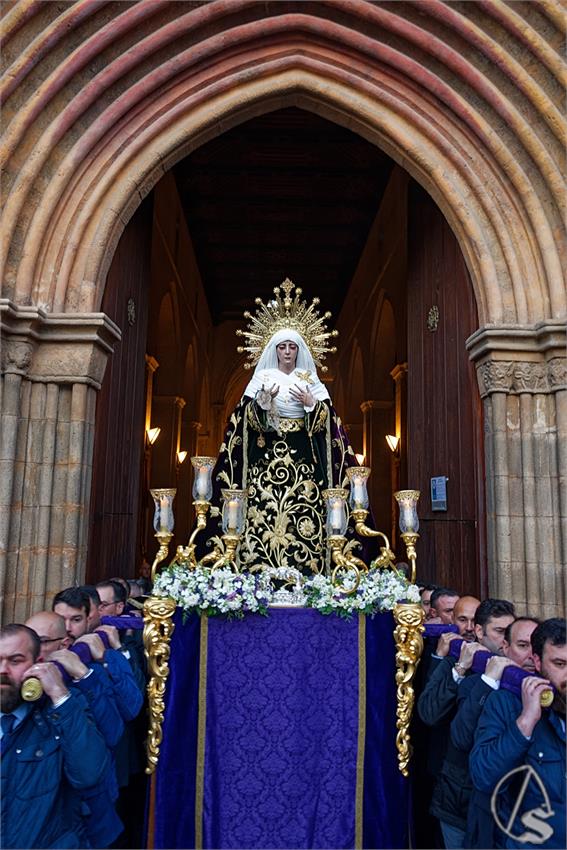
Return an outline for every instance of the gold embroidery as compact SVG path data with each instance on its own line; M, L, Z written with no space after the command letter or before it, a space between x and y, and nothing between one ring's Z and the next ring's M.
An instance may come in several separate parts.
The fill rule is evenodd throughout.
M296 370L295 373L299 379L311 385L315 383L311 376L311 371L303 371L303 372Z
M322 567L324 554L323 541L323 510L320 483L315 480L315 465L299 458L297 449L290 449L285 440L277 440L268 455L249 468L249 488L247 524L240 550L240 560L243 567L252 571L268 567L293 567L310 572L319 572Z
M231 415L229 428L227 432L227 442L221 444L220 453L226 451L230 474L225 470L218 473L217 478L225 482L228 487L237 487L238 483L235 479L235 469L237 465L237 460L233 457L236 447L242 444L242 439L237 433L238 426L241 420L241 414L236 412Z
M279 423L279 432L283 433L296 432L301 430L305 428L305 423L303 419L287 418L281 417Z

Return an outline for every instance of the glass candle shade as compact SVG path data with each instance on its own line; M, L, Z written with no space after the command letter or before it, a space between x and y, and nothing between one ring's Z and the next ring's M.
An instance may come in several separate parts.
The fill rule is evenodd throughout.
M369 503L369 499L367 489L367 480L371 471L370 467L359 466L361 467L352 466L347 469L347 476L350 484L349 503L352 509L368 509Z
M244 531L246 516L247 500L248 490L238 490L233 488L220 490L224 501L222 511L222 528L224 533L229 533L241 535Z
M176 489L152 489L150 492L154 500L155 507L153 524L155 532L167 532L172 533L174 528L174 518L172 506L173 500L176 494Z
M210 502L213 494L212 473L217 458L211 457L196 456L191 458L191 462L194 469L194 479L192 493L193 501L201 501Z
M395 493L394 496L399 506L399 528L402 533L417 533L419 529L419 521L417 511L417 502L420 496L420 491L414 490L403 490Z
M348 523L348 519L346 509L346 501L348 494L347 489L338 488L334 488L323 491L323 496L327 510L327 523L326 528L327 532L327 536L345 535Z

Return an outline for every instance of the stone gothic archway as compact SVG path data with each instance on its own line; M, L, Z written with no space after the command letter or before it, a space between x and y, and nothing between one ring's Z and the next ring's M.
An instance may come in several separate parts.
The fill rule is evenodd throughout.
M310 3L214 2L202 5L142 2L107 6L84 0L65 7L22 1L4 13L3 137L0 155L5 174L2 244L4 363L4 428L2 501L9 616L27 612L31 591L40 600L49 552L56 547L60 566L47 567L47 594L82 575L95 399L118 328L99 313L107 271L121 232L138 205L165 172L199 145L236 124L268 110L295 105L348 127L382 148L430 193L453 228L467 263L476 296L481 327L468 341L485 402L489 491L489 550L491 591L525 603L534 594L551 609L562 595L557 564L566 561L567 541L559 519L567 514L567 409L564 349L566 304L562 203L565 126L561 100L566 71L562 56L562 21L551 3L517 9L500 2L459 6L438 2L383 7L361 0ZM46 425L61 413L72 426L67 456L54 475L31 446L51 445ZM52 538L56 509L64 507L66 528ZM41 506L43 519L28 526L25 517ZM544 476L546 485L532 498L534 475ZM521 442L533 460L514 463Z

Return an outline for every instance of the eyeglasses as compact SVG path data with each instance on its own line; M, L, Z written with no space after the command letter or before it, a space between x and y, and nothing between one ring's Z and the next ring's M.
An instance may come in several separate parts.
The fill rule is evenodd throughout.
M101 601L99 605L100 610L101 609L105 609L113 605L114 605L118 604L114 601L115 602L109 602Z
M40 638L40 644L47 644L53 642L60 641L64 640L67 636L66 633L65 635L58 637L52 638L44 637Z

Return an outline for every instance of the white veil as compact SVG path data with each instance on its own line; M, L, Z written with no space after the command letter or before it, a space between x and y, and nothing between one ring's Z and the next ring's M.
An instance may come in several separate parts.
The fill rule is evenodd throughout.
M283 329L276 332L271 338L264 349L251 379L244 392L247 397L254 398L264 382L260 376L268 370L278 370L277 345L282 342L287 341L294 342L298 347L298 351L295 369L304 372L311 372L310 378L313 383L309 383L309 388L314 398L318 401L330 399L329 393L318 377L315 363L308 347L299 333L291 329Z

